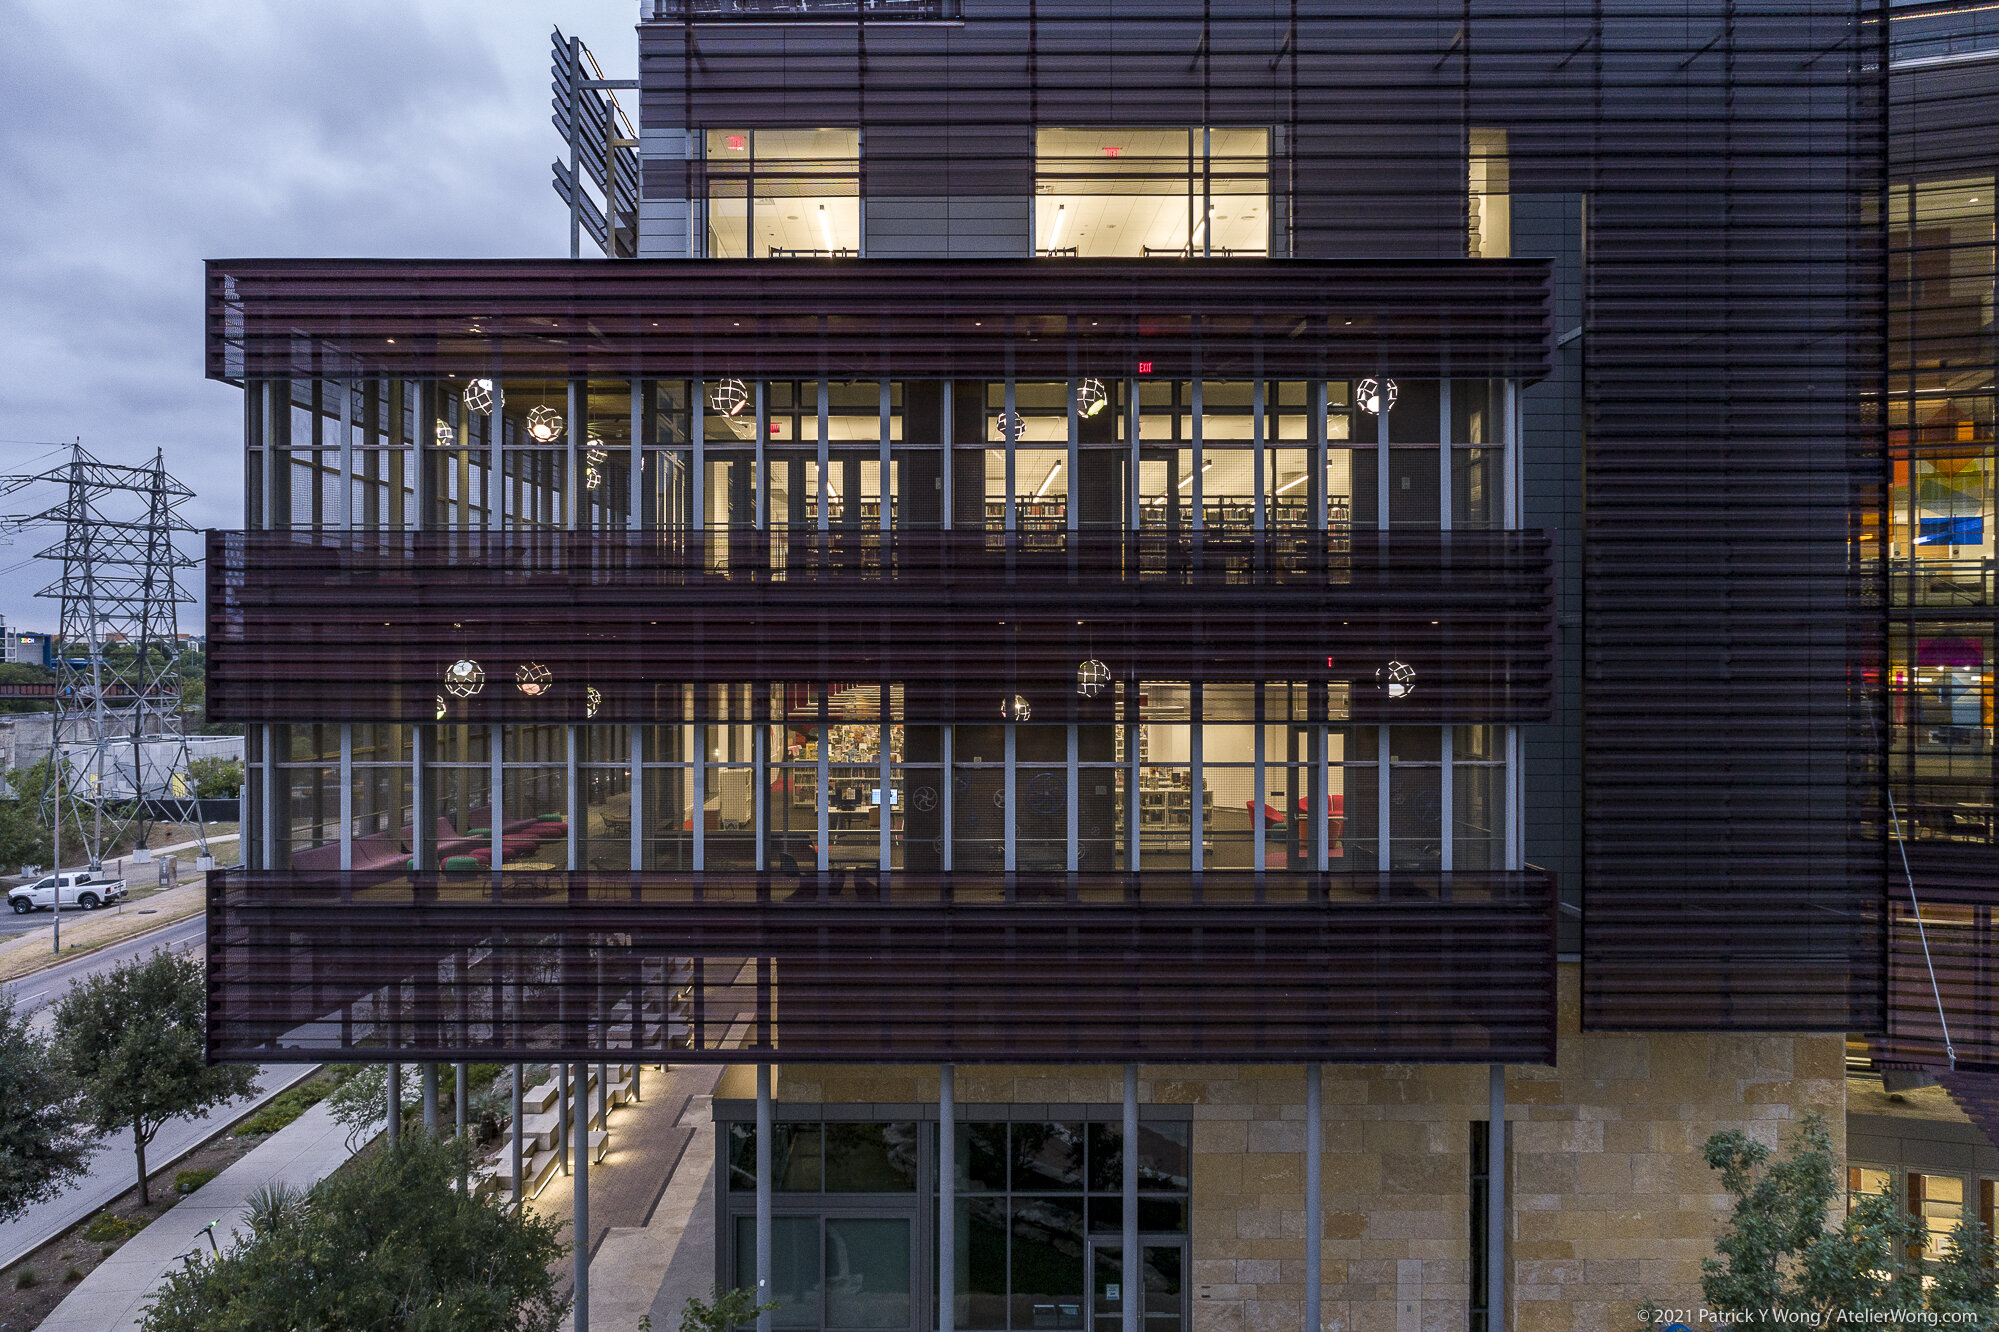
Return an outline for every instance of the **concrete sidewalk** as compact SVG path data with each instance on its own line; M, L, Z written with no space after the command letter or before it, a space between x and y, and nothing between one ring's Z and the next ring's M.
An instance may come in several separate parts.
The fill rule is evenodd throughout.
M322 1101L142 1231L91 1272L40 1326L42 1332L124 1332L137 1326L164 1275L180 1266L180 1256L195 1248L209 1252L203 1230L213 1220L218 1243L226 1250L233 1229L245 1228L248 1197L262 1185L279 1181L303 1188L325 1177L348 1159L347 1130L333 1120L328 1104Z
M626 1332L637 1327L640 1316L651 1313L654 1326L664 1332L677 1328L685 1293L707 1296L714 1284L711 1179L714 1156L714 1131L710 1105L720 1066L683 1065L647 1084L648 1097L682 1108L673 1127L693 1131L648 1218L639 1226L613 1226L602 1238L590 1265L591 1327L609 1332ZM573 1309L562 1328L574 1328Z
M129 1132L109 1135L93 1149L86 1175L58 1196L29 1208L22 1216L0 1225L0 1266L9 1265L117 1199L136 1186L136 1166ZM259 1070L254 1094L227 1103L195 1119L178 1118L163 1126L148 1149L149 1175L165 1170L256 1107L317 1071L316 1066L268 1066Z

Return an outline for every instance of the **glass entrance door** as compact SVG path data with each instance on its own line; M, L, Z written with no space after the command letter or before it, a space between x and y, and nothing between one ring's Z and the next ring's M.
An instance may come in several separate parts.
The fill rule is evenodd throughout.
M1185 1324L1185 1238L1141 1239L1141 1332L1180 1332ZM1091 1241L1091 1332L1121 1332L1125 1297L1121 1241Z

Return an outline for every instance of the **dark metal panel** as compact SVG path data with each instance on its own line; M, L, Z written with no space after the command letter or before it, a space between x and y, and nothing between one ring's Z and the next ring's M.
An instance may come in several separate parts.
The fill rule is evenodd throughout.
M640 1051L684 1062L738 1062L761 1051L785 1061L1288 1062L1552 1062L1555 1048L1554 892L1545 874L1247 875L904 876L842 888L843 876L538 874L397 877L229 872L210 876L209 1046L211 1058L260 1062L356 1058L599 1058Z
M1870 1030L1881 1024L1882 845L1873 832L1882 791L1872 713L1880 667L1880 552L1860 541L1880 501L1880 433L1861 413L1881 367L1880 240L1853 203L1881 186L1881 101L1859 8L1837 5L1686 11L1640 5L1600 11L1592 30L1578 35L1576 62L1590 68L1589 287L1585 320L1584 1027L1592 1029Z
M1027 260L567 260L217 260L208 264L208 373L217 378L506 375L540 377L691 375L881 377L995 373L1011 349L1018 374L1061 378L1076 373L1127 375L1144 359L1160 377L1190 374L1198 332L1204 375L1248 379L1258 348L1268 377L1366 376L1386 362L1404 375L1534 379L1546 370L1549 264L1539 260L1358 262L1074 260L1055 265Z
M1060 534L952 533L542 532L209 533L209 706L212 717L262 721L432 721L441 702L453 721L583 721L589 689L595 689L597 721L653 721L679 716L682 684L816 680L893 681L905 684L910 721L994 720L1002 699L1021 692L1039 720L1111 720L1114 696L1078 697L1077 667L1094 656L1118 679L1350 681L1334 720L1461 723L1547 719L1552 705L1553 583L1545 532L1371 532L1196 539L1109 531ZM481 663L488 683L475 698L444 697L445 669L462 657ZM515 667L532 660L553 670L556 686L530 699L513 686ZM1390 698L1376 675L1394 660L1416 668L1414 692Z

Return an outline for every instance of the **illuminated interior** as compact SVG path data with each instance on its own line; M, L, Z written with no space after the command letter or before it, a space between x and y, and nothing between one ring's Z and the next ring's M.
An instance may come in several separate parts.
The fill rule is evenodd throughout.
M860 254L859 130L851 129L718 129L706 131L708 256L716 258L823 257Z
M1038 130L1034 222L1036 255L1047 257L1268 256L1270 232L1269 130L1262 128L1059 128Z

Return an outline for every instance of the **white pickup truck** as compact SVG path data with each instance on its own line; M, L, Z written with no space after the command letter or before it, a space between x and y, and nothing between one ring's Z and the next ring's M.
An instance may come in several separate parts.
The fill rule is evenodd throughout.
M124 897L127 888L123 880L111 878L98 871L85 870L44 876L33 882L8 889L8 901L15 913L24 915L36 910L53 908L59 878L61 885L61 903L64 908L96 909Z

